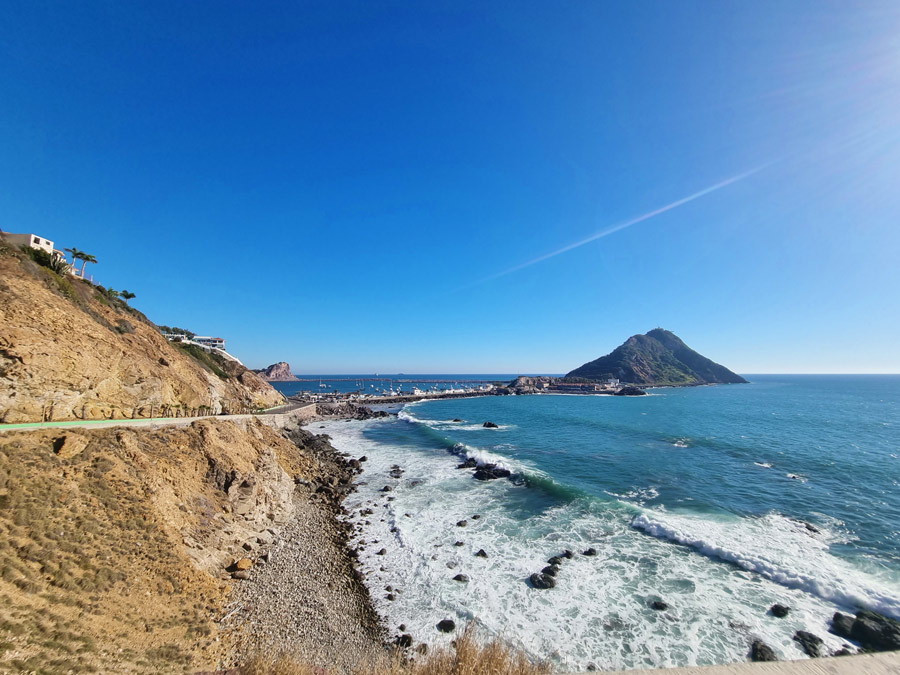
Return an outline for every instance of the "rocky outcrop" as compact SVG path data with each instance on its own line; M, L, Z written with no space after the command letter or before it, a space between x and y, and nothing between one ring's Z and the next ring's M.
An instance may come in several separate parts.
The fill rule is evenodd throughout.
M181 416L273 406L283 402L283 396L253 372L236 363L194 347L171 345L144 315L84 280L60 277L48 269L36 265L0 240L0 422L33 422L42 420L101 419L158 416Z
M637 387L631 386L625 386L617 390L614 395L617 396L642 396L647 394L647 392Z
M749 656L751 661L756 662L773 662L778 661L778 659L771 647L770 647L761 640L754 640L752 644Z
M291 371L290 365L286 362L278 362L256 372L267 381L271 382L274 381L282 382L289 381L298 381L298 379Z
M744 378L692 350L672 332L657 328L643 335L634 335L608 355L585 364L567 374L565 378L581 378L593 381L603 382L609 379L616 379L626 383L649 386L677 386L720 383L747 383Z
M855 618L838 612L833 616L831 629L833 633L857 642L864 648L871 651L887 651L900 650L900 623L892 619L868 610L859 610Z
M373 410L369 407L360 405L350 402L318 402L316 406L317 412L320 417L341 418L347 419L362 420L387 417L392 416L388 412L381 410Z

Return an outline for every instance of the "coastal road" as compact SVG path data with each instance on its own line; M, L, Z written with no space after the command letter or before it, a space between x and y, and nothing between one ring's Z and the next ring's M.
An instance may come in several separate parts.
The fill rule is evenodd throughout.
M900 651L874 654L866 654L842 657L833 657L791 661L763 663L744 663L715 666L678 668L651 670L609 672L605 675L636 675L640 673L647 675L900 675Z
M279 415L288 414L312 404L306 403L292 402L284 405L249 414L213 415L192 417L97 420L74 420L66 421L4 424L0 425L0 432L11 431L50 429L123 427L147 427L156 428L162 426L186 426L195 421L207 419L239 421L244 421L259 416Z

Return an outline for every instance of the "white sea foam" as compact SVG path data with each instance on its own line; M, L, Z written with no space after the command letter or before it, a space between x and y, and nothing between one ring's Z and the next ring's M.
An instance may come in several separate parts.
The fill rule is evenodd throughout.
M866 574L828 552L830 534L815 534L802 523L773 513L759 518L741 518L719 521L680 514L647 511L636 516L632 522L633 526L653 536L685 545L704 555L728 562L789 588L798 589L849 610L863 607L900 619L900 593L877 578Z
M752 639L759 636L782 658L804 658L791 637L796 629L819 634L829 649L839 649L842 641L828 632L827 620L840 605L801 585L789 586L737 566L718 564L684 546L671 546L674 535L698 541L709 532L724 538L731 528L746 528L742 518L728 526L709 519L683 522L679 516L654 510L642 512L648 526L659 528L659 539L633 527L634 504L574 501L551 504L541 511L528 510L529 488L506 481L473 481L469 472L457 470L444 451L374 441L365 433L377 425L397 424L392 419L325 423L336 447L355 456L368 455L359 489L344 501L366 545L359 558L376 608L391 631L403 622L416 641L446 645L453 636L440 634L434 626L440 619L451 618L460 626L475 620L487 635L502 637L539 658L550 659L563 669L583 670L589 662L602 669L676 666L744 661ZM802 524L773 516L771 528L763 519L742 540L749 556L778 555L788 542L807 547L797 554L813 556L812 569L840 566L827 552L828 532L810 533ZM528 587L527 576L545 566L547 558L566 549L576 551L574 559L564 561L555 589L544 591ZM774 620L766 611L776 601L793 608L788 618ZM660 596L671 606L666 612L654 612L647 604ZM406 470L400 480L389 477L394 463ZM598 550L596 557L583 557L579 552L590 546ZM467 584L452 580L459 572L471 578ZM723 551L742 552L726 542L718 544ZM387 585L395 589L395 601L386 600ZM374 515L359 516L362 508L373 508ZM480 548L488 552L487 560L474 555ZM378 492L386 483L394 488L389 494ZM828 576L807 575L826 584ZM846 579L857 579L848 568ZM716 538L702 543L716 546ZM467 527L455 526L465 518ZM386 555L375 555L384 546Z
M754 462L754 464L763 468L772 468L774 464L767 462Z

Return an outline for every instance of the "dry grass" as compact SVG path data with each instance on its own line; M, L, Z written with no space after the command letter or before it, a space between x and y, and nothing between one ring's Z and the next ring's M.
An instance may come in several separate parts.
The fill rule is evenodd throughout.
M435 650L429 654L412 659L406 658L399 651L377 664L362 664L353 671L353 675L545 675L553 672L548 663L532 663L524 653L518 651L498 640L494 640L485 645L479 643L471 624L460 637L455 640L450 648ZM284 654L273 661L258 654L237 670L242 675L331 675L331 671L302 663Z

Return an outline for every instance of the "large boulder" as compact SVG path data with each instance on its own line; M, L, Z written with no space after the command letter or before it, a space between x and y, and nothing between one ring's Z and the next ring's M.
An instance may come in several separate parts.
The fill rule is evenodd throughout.
M555 587L556 583L554 577L543 573L534 573L529 578L530 583L534 588L541 589L550 589Z
M499 425L490 421L486 421L483 425L484 428L499 428Z
M494 464L485 464L478 467L472 476L478 480L493 480L501 478L507 478L511 476L511 472L506 469L498 467Z
M751 644L750 657L751 661L758 662L773 662L778 660L774 652L770 647L760 640L756 640Z
M859 642L868 649L880 651L900 650L900 623L877 613L867 610L862 610L856 613L856 619L852 625L851 638Z
M803 651L812 658L819 658L822 654L823 640L817 636L806 631L796 631L792 639L797 642Z

